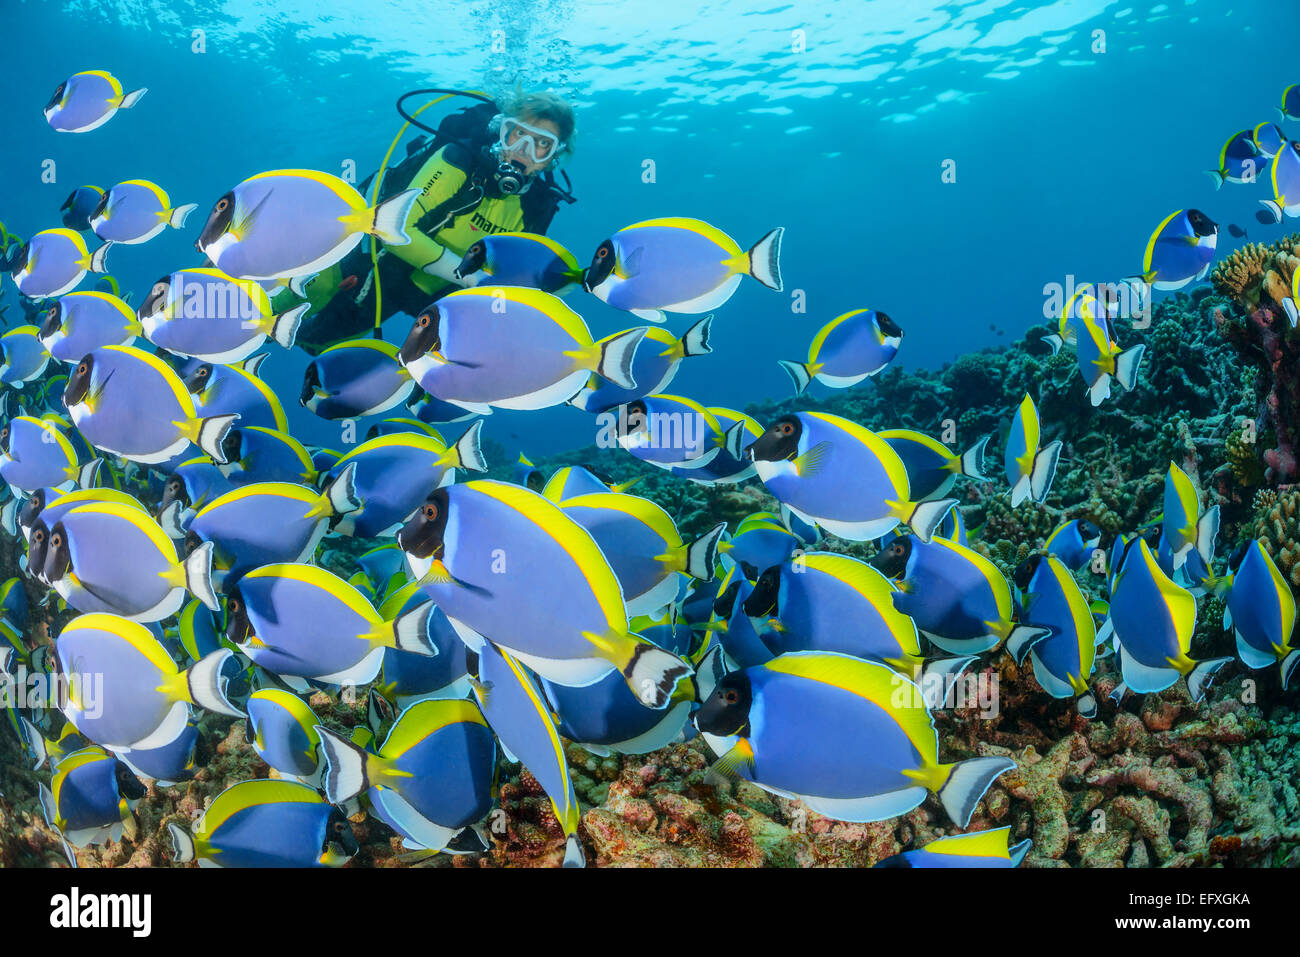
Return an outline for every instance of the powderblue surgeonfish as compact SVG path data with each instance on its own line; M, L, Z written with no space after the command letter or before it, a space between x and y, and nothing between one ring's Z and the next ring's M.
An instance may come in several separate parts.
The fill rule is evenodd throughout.
M373 813L401 835L407 848L443 851L461 830L482 820L491 809L497 755L496 738L476 703L464 699L420 701L409 706L400 714L377 750L366 750L334 732L318 726L325 769L324 790L328 800L338 805L365 792Z
M117 754L139 778L152 780L157 787L171 787L193 778L197 771L195 764L199 738L199 728L195 717L191 716L180 734L171 741L157 747L148 749L135 749Z
M200 867L264 868L340 867L360 849L344 812L325 801L315 789L297 782L266 779L256 779L235 784L219 794L206 809L191 833L174 823L167 825L173 844L173 860L181 864L197 860Z
M507 232L486 235L471 244L455 270L457 278L475 277L475 285L494 286L523 286L558 295L583 279L583 270L573 254L553 239L539 234L523 232Z
M718 419L700 403L682 396L660 394L646 396L597 416L600 427L596 442L602 449L617 444L643 462L684 475L686 470L702 469L725 450L726 436Z
M305 277L336 264L369 234L390 245L406 245L410 240L404 228L420 190L404 190L371 209L356 188L330 174L312 170L290 169L264 172L243 181L215 202L195 247L218 269L235 278L262 280Z
M507 755L523 764L547 793L566 839L563 867L585 867L585 859L577 834L580 812L562 740L556 728L549 704L534 679L517 660L488 641L478 651L477 678L473 690L485 717Z
M1040 448L1040 423L1037 408L1031 397L1026 394L1012 420L1004 457L1005 471L1008 483L1011 487L1011 504L1014 508L1029 499L1041 504L1046 498L1054 478L1062 444L1059 439Z
M1263 173L1268 161L1254 140L1253 130L1247 129L1233 133L1225 142L1219 154L1217 168L1207 171L1215 184L1215 188L1219 189L1225 181L1233 183L1250 183Z
M723 446L705 465L697 466L692 462L669 466L668 471L673 475L695 483L713 486L740 483L756 474L755 464L744 454L749 445L763 434L763 428L756 420L744 413L722 407L709 407L705 410L717 421L719 429L723 435ZM738 435L728 438L728 434L734 430ZM732 453L738 447L739 455Z
M737 563L752 565L755 575L770 567L781 564L806 543L791 531L773 513L755 513L742 520L729 540L720 544L720 551Z
M81 234L63 227L38 232L19 247L17 252L9 256L6 266L19 290L25 296L35 299L58 297L75 289L88 272L105 273L109 244L103 244L91 254Z
M417 701L433 698L462 698L469 694L468 649L442 611L434 605L427 630L437 654L430 656L394 649L385 649L380 682L378 686L384 697L403 708ZM381 616L392 619L426 600L418 582L407 582L386 597L379 609ZM405 557L399 549L395 550L405 564Z
M412 373L398 360L398 348L391 343L369 338L350 340L331 346L320 353L307 365L299 398L300 404L322 418L333 420L380 414L399 405L408 398L416 385Z
M1015 609L1009 584L995 565L977 551L939 537L927 543L912 535L894 539L870 563L900 584L892 596L895 609L913 618L918 629L937 646L954 654L977 654L994 649L1005 639L1008 650L1019 659L1030 644L1046 636L1048 629L1014 622Z
M42 345L56 360L75 364L87 353L106 345L130 345L143 329L130 307L115 294L97 291L70 292L53 303L42 318L38 336Z
M1164 485L1164 506L1162 526L1162 546L1171 552L1173 570L1181 569L1192 551L1196 550L1207 567L1212 560L1214 544L1219 528L1219 507L1215 505L1201 513L1199 495L1190 477L1171 461Z
M745 613L745 603L755 588L755 583L749 579L744 566L735 564L725 573L713 600L708 628L718 636L718 643L727 660L741 668L762 664L775 657L769 641L775 642L778 634L766 619L752 617Z
M1266 183L1273 195L1271 199L1259 201L1272 217L1274 223L1281 223L1284 217L1293 218L1300 216L1300 141L1284 141L1268 167Z
M166 228L182 229L190 213L197 208L196 204L186 204L173 208L168 194L159 186L146 180L128 180L111 187L101 198L99 203L90 216L90 227L103 241L126 244L140 244L154 238Z
M158 357L129 346L105 346L86 354L76 365L62 396L75 424L85 438L97 448L145 465L166 462L186 450L192 442L218 462L225 462L221 446L227 430L238 417L235 413L200 416L180 377Z
M436 653L428 633L433 607L428 602L386 620L357 589L329 571L310 564L284 563L263 566L241 577L227 600L227 636L256 664L281 677L311 679L327 684L366 684L377 676L386 647L430 655Z
M692 672L688 664L630 632L622 591L615 573L589 533L553 502L530 490L502 482L477 481L436 489L398 534L398 542L408 556L414 576L474 649L487 638L541 677L562 684L584 687L617 668L630 688L650 707L665 708L678 682ZM556 595L565 595L563 604L553 601Z
M1016 569L1015 579L1023 594L1021 618L1026 624L1047 629L1049 634L1029 647L1036 679L1043 689L1056 698L1073 698L1080 716L1091 719L1097 715L1097 700L1087 686L1095 655L1096 631L1092 612L1070 571L1057 557L1033 555Z
M101 126L114 116L118 110L133 108L148 90L143 87L125 93L120 82L111 74L99 69L75 73L57 87L44 108L45 119L54 131L79 133L88 132Z
M897 454L907 473L911 496L917 501L942 498L949 494L958 477L983 478L984 451L990 437L986 435L959 455L940 442L922 433L911 430L898 429L882 431L877 433Z
M629 391L637 386L632 371L634 355L646 331L637 327L595 342L583 318L558 298L539 290L520 287L486 288L460 289L430 305L418 315L399 352L401 361L428 394L475 411L488 412L493 407L534 410L565 403L576 395L593 372Z
M223 447L228 461L219 470L232 484L243 485L258 482L282 482L315 484L319 473L306 447L290 434L259 426L233 427L227 435Z
M1281 105L1277 108L1280 118L1284 120L1291 119L1300 119L1300 84L1289 84L1283 91Z
M882 371L896 357L904 332L891 317L877 310L857 309L846 313L830 321L817 332L810 345L806 362L780 360L780 364L790 377L798 394L802 394L814 380L835 389L848 388Z
M39 378L46 369L50 358L39 338L39 328L33 325L24 325L0 334L0 384L21 388L27 383Z
M1138 371L1146 348L1146 343L1140 343L1126 350L1121 350L1116 342L1111 340L1107 325L1096 323L1086 318L1081 320L1076 349L1076 365L1088 389L1091 406L1097 406L1110 396L1110 385L1113 378L1125 391L1132 391L1136 385Z
M850 420L819 412L804 412L782 416L746 450L767 490L800 518L842 538L860 542L878 538L899 524L909 524L922 541L926 541L955 500L919 501L912 496L907 472L901 459L884 439Z
M631 366L631 378L636 384L629 389L593 373L587 382L568 402L574 406L590 413L600 413L648 395L663 393L674 378L683 359L713 352L709 342L713 317L711 313L694 324L679 338L665 328L648 327L635 348ZM602 344L615 337L600 340Z
M1249 667L1257 669L1279 664L1283 690L1287 688L1300 659L1300 649L1293 648L1291 641L1296 619L1296 604L1291 589L1268 553L1257 539L1247 544L1233 573L1223 625L1233 630L1239 659Z
M625 492L634 485L637 480L625 483L610 484L583 466L565 466L556 470L548 480L542 491L543 496L556 503L583 495L613 492Z
M67 755L55 768L50 787L39 782L39 797L46 822L75 847L85 847L120 840L125 825L133 822L133 810L146 793L145 787L119 758L97 747L90 747Z
M375 537L392 534L421 505L432 490L453 480L455 468L484 472L487 467L479 445L482 422L472 424L454 445L448 446L436 438L416 433L402 433L380 436L362 443L331 466L328 473L333 478L355 463L353 486L361 507L343 517L335 528L339 533L361 537Z
M647 220L621 229L599 245L584 276L584 287L607 304L653 322L665 322L664 312L696 314L710 312L722 306L733 294L746 274L776 292L783 289L779 264L783 227L771 230L746 252L727 234L704 221L678 217Z
M235 279L214 268L195 268L176 271L157 280L138 310L138 329L154 344L174 354L219 364L235 363L248 358L270 338L286 349L292 348L302 316L310 307L305 303L275 315L267 294L256 282Z
M97 613L78 616L64 626L53 646L56 671L70 690L61 709L65 718L91 741L108 749L124 751L149 750L171 743L184 732L192 704L226 716L242 717L242 713L228 700L223 667L232 652L222 648L182 671L156 637L143 625L117 616Z
M161 526L145 510L113 501L94 501L71 508L49 528L49 541L42 577L72 606L82 612L109 612L141 622L157 622L179 611L188 591L213 610L219 607L211 584L212 546L204 543L181 559Z
M105 192L102 188L91 185L84 185L73 190L60 208L63 225L67 228L80 232L90 231L90 217L97 207Z
M932 841L921 848L900 853L879 861L873 866L881 868L1018 868L1031 848L1033 842L1028 838L1013 845L1009 845L1011 827L1007 826L988 830L945 836Z
M1189 654L1197 613L1195 597L1172 581L1160 568L1146 541L1138 538L1124 553L1112 587L1107 620L1097 634L1099 644L1113 637L1118 646L1123 684L1136 693L1156 693L1170 686L1184 675L1192 700L1200 702L1214 673L1233 659L1229 657L1195 660Z
M349 465L322 490L289 483L256 483L238 487L204 506L190 521L187 531L215 545L214 564L225 571L224 582L231 582L256 568L269 564L306 562L311 560L332 519L360 508L352 482L355 466Z
M284 778L316 786L323 768L318 752L320 738L315 728L321 723L307 703L291 692L278 688L268 687L256 690L249 697L247 703L246 736L257 755Z
M84 461L65 433L66 423L54 416L39 419L29 416L16 416L0 427L0 478L16 493L29 493L47 487L68 491L74 486L88 487L92 484L101 460L88 458Z
M719 758L715 770L748 780L773 793L801 800L816 812L840 821L869 822L897 817L922 803L929 792L936 794L948 815L960 828L967 825L979 801L996 778L1016 765L1009 757L981 757L945 764L938 757L938 735L920 689L886 665L828 652L801 652L782 655L762 665L726 674L696 714L695 723Z
M1252 128L1251 133L1255 145L1265 158L1271 159L1284 149L1288 142L1288 138L1277 124L1265 121Z
M182 526L197 510L233 489L234 485L226 478L221 469L208 456L201 456L178 464L166 480L159 503L159 515L163 514L173 501L179 501L182 506Z
M1143 257L1140 279L1156 289L1170 291L1179 289L1206 276L1215 255L1219 226L1198 209L1179 209L1165 217L1155 229L1147 241Z
M1071 571L1078 571L1087 564L1100 544L1101 530L1092 522L1087 519L1074 519L1057 526L1048 536L1044 545L1045 550L1056 557Z
M182 366L184 386L194 395L198 410L206 417L237 416L240 427L260 427L281 432L288 432L287 417L276 391L256 375L266 353L259 353L237 364L223 365L192 360ZM224 457L212 456L220 464L224 464Z

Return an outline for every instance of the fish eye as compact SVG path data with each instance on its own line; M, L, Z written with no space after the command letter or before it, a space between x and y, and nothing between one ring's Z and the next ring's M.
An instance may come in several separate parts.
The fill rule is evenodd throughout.
M426 519L430 521L437 520L438 512L437 504L429 503L423 507L423 514Z
M202 366L197 370L196 374L202 378L206 378L210 373L210 367L206 366Z
M792 435L794 430L792 424L786 423L779 426L781 434L786 435Z
M219 200L216 206L216 212L223 212L227 209L229 205L229 201L224 198Z
M62 544L62 540L61 536L57 532L51 538L51 544L57 548Z
M724 692L723 697L728 704L734 704L738 702L739 698L738 693L733 689L729 689Z
M88 370L88 366L84 360L78 365L77 372L78 375L85 375Z
M419 317L418 323L421 328L424 328L428 326L430 322L430 316L426 313Z
M31 536L34 541L38 543L44 540L45 535L43 531L39 529L32 531Z
M603 248L598 249L597 254L597 259L604 259L608 254L608 250L602 247Z

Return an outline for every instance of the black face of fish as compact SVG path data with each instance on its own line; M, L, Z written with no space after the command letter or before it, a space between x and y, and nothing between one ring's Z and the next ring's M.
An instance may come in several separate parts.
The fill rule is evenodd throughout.
M314 397L315 391L320 386L319 372L316 363L312 362L305 371L303 384L299 398L300 404L304 406Z
M740 587L740 582L736 581L731 583L724 592L715 598L713 605L714 614L724 620L729 619L733 611Z
M226 604L226 619L225 632L227 637L236 644L244 644L253 633L253 629L247 615L246 606L240 592L236 590L228 596Z
M584 274L583 285L585 290L589 291L604 281L612 272L616 263L616 254L613 241L608 239L600 244L593 257L591 264Z
M1042 555L1031 555L1017 566L1013 575L1014 582L1022 591L1027 590L1042 560Z
M727 674L717 684L714 691L695 714L695 724L701 732L723 736L741 734L748 725L753 691L748 677L743 670Z
M771 566L760 575L754 589L742 605L746 615L752 618L779 615L780 566Z
M648 427L648 410L644 401L639 399L622 406L623 412L618 418L617 427L620 435L626 436L640 431Z
M893 540L879 553L870 560L869 564L888 577L893 578L897 577L904 572L911 553L912 545L910 537L900 537Z
M431 351L441 350L440 333L440 314L437 307L432 305L420 313L399 351L399 357L405 363L411 362Z
M170 278L166 276L157 280L137 311L137 317L142 319L161 312L165 306L168 291L170 287Z
M0 451L7 453L9 452L11 431L11 426L8 420L5 420L3 426L0 426Z
M1208 236L1217 234L1218 226L1201 211L1191 208L1188 212L1188 219L1197 236Z
M110 200L111 190L107 190L100 197L94 208L87 217L90 222L101 216L107 208Z
M1228 559L1228 568L1230 572L1235 573L1237 572L1249 549L1252 542L1248 541L1238 545L1230 555Z
M18 516L18 522L21 527L32 528L35 524L39 515L45 506L45 494L43 489L36 489L28 498Z
M70 210L77 197L79 190L74 190L67 198L60 207L61 212Z
M29 251L27 243L23 243L16 246L9 246L8 257L6 264L6 268L12 273L20 272L26 265Z
M786 415L779 419L748 447L746 453L753 461L780 461L793 458L798 454L798 445L802 430L802 424L796 415Z
M78 364L68 379L64 390L63 399L65 406L69 408L84 401L89 393L92 379L94 360L93 355L87 354Z
M144 797L146 793L146 787L124 762L117 761L115 771L116 780L120 796L128 800L138 800Z
M49 111L59 106L66 90L66 81L57 87L44 109L44 111Z
M1101 532L1100 528L1089 520L1083 519L1079 522L1078 529L1081 537L1085 542L1100 538Z
M183 507L189 507L190 499L183 479L177 475L172 475L166 481L159 504L159 512L163 511L173 502L179 500Z
M329 852L332 844L338 852L350 857L359 852L359 846L349 822L339 809L333 808L327 822L326 837L321 849L322 854Z
M184 378L183 383L189 392L196 395L201 394L207 386L212 373L212 363L202 363L193 370L189 375Z
M480 240L475 242L470 246L462 260L456 269L455 274L459 279L476 272L484 266L486 259L486 244Z
M442 550L449 507L448 493L444 488L434 491L411 519L404 524L397 534L397 543L402 550L422 559L440 556Z
M72 563L68 538L63 525L60 521L50 531L43 571L44 578L49 583L53 584L72 572Z
M41 519L37 518L33 523L29 536L28 547L28 570L31 575L39 580L43 580L45 559L48 547L49 530Z
M877 323L880 329L886 336L893 337L901 337L904 335L903 331L891 317L884 313L877 311L876 315Z
M61 303L57 300L45 313L42 320L39 332L39 338L47 338L58 332L61 328Z
M228 463L238 462L242 457L241 453L242 445L242 438L240 429L231 429L227 434L221 445L221 449L223 456Z
M195 245L199 252L203 252L207 246L211 244L227 232L232 221L235 204L234 192L228 192L219 199L214 206Z

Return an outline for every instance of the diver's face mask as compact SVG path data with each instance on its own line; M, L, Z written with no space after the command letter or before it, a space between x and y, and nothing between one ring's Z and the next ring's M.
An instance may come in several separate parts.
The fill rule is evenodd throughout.
M548 164L563 151L564 147L555 131L528 123L518 118L506 116L502 118L499 134L498 147L498 155L503 159L509 159L511 154L524 162L540 166Z

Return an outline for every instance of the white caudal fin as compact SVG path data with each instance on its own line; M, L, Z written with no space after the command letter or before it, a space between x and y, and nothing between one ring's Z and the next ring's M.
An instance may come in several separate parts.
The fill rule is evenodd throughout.
M992 435L986 435L962 454L960 461L960 473L970 477L983 478L983 466L985 449Z
M400 615L393 623L395 647L399 650L429 657L436 656L438 652L432 633L432 626L434 606L430 600L415 607Z
M186 221L189 215L197 208L197 204L185 204L169 211L168 220L168 224L173 228L179 229L184 227Z
M657 711L665 708L679 680L692 674L688 664L676 656L642 639L637 639L638 643L630 661L623 672L626 683L642 704Z
M709 581L713 579L720 540L727 530L727 522L722 522L687 546L686 573L696 579L702 581Z
M1125 391L1131 391L1135 387L1139 368L1146 348L1146 344L1138 344L1116 357L1116 367L1115 378Z
M81 467L78 474L77 481L78 488L85 489L93 488L96 480L99 469L102 463L102 458L94 458Z
M373 209L373 225L370 231L382 241L391 245L405 245L411 241L404 228L411 211L421 194L419 189L402 191Z
M39 770L45 763L48 758L48 752L44 736L28 719L20 715L19 719L25 734L26 742L35 759L32 770Z
M350 741L324 727L317 725L315 729L319 736L321 757L325 765L323 787L327 802L336 805L340 805L362 793L368 786L366 775L366 756L364 751Z
M269 354L264 352L256 354L247 358L240 363L238 367L252 376L257 376L261 365L267 358Z
M195 846L192 836L176 823L168 823L168 829L172 842L172 858L175 863L189 863L195 859Z
M0 528L11 537L15 537L19 532L17 518L21 502L16 497L12 497L0 509Z
M1051 633L1051 629L1024 625L1016 625L1006 640L1006 649L1013 657L1016 663L1020 665L1031 648L1037 643L1048 637Z
M576 835L570 835L566 842L566 849L562 868L586 868L586 860L580 843Z
M683 357L688 357L708 354L713 351L709 343L709 339L714 315L710 313L690 327L681 338Z
M1111 375L1107 373L1102 373L1090 388L1088 393L1091 406L1096 407L1111 396L1110 389Z
M481 472L487 471L488 466L480 445L480 437L483 424L482 420L478 420L471 425L456 443L455 447L459 460L459 467L469 470Z
M800 395L805 391L812 380L807 364L789 360L778 360L779 364L790 377L796 391L796 395Z
M191 700L197 705L209 711L237 718L244 717L244 713L231 703L226 694L227 679L223 674L223 669L226 662L233 657L233 652L228 648L222 648L205 656L188 670L187 677Z
M306 275L291 277L286 284L291 293L299 298L307 298L307 287L320 273L311 273Z
M1288 690L1289 682L1298 665L1300 665L1300 650L1291 650L1281 662L1281 680L1283 691Z
M1208 568L1213 561L1214 549L1220 525L1220 510L1217 504L1208 508L1198 521L1197 530L1196 549Z
M167 537L174 540L184 539L187 533L183 524L182 515L185 506L179 499L173 501L158 512L157 521Z
M301 322L310 307L310 303L302 303L275 317L271 329L271 336L279 345L286 349L293 348Z
M950 818L961 828L966 827L977 804L997 777L1017 766L1012 759L1003 757L982 757L961 761L953 765L947 781L939 790L938 795Z
M234 422L239 419L238 413L215 416L201 419L196 444L219 465L226 465L228 461L222 448L225 439Z
M644 337L646 331L644 327L639 327L611 337L602 343L599 363L595 372L621 388L632 389L637 386L632 373L633 358L638 345Z
M1076 709L1079 715L1084 718L1090 720L1094 719L1097 715L1098 711L1098 704L1095 696L1090 690L1081 695L1076 700Z
M1282 305L1292 328L1297 327L1297 321L1300 316L1297 309L1297 304L1293 298L1289 297L1283 300Z
M1221 171L1217 170L1205 170L1206 174L1211 177L1216 191L1220 189L1225 179L1225 178Z
M743 455L744 442L747 432L744 420L738 422L728 429L724 436L724 449L729 455L738 460L742 459Z
M95 273L102 274L107 272L107 268L106 261L108 252L113 243L111 242L106 242L95 250L91 255L90 270Z
M362 504L356 493L355 480L356 464L353 460L324 488L324 494L329 500L332 511L336 515L343 515L359 510Z
M764 236L748 251L750 275L766 286L776 291L783 291L783 286L779 262L781 243L784 227L777 227Z
M1034 461L1033 469L1030 479L1030 493L1035 502L1042 504L1047 497L1054 478L1062 445L1061 441L1057 440L1040 450Z
M183 562L186 588L208 608L213 611L221 611L212 583L212 571L213 543L204 542L188 555Z
M960 504L957 499L948 498L939 500L917 503L908 520L908 524L921 541L928 543L950 509Z
M1053 356L1059 353L1064 346L1064 340L1060 335L1054 334L1049 334L1042 337L1040 341L1045 343L1051 348Z
M1231 657L1221 657L1198 662L1192 671L1187 677L1187 684L1189 692L1194 702L1200 702L1204 695L1215 674L1225 665L1233 660Z
M143 87L123 94L119 109L129 109L135 106L144 95L148 92L148 88Z
M1272 218L1272 222L1276 224L1281 222L1283 218L1283 209L1281 205L1274 200L1260 200L1259 202L1268 210Z

